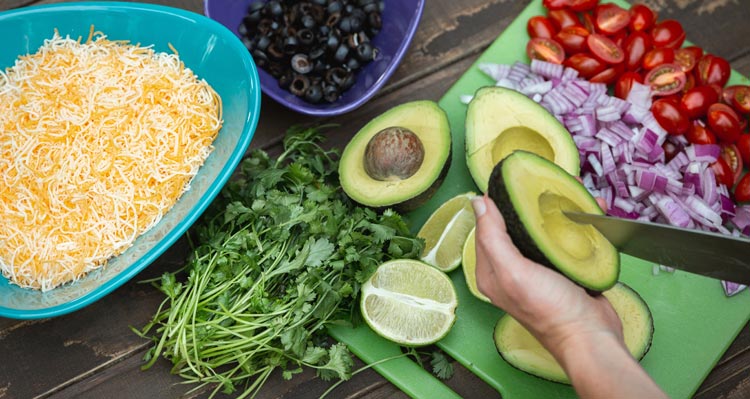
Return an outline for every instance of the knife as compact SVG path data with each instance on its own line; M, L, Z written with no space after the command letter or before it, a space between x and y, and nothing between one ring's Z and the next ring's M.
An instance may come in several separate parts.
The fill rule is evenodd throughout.
M600 215L564 211L567 217L579 224L591 224L621 252L643 259L689 272L732 282L750 285L750 239L697 230L676 227L668 225Z

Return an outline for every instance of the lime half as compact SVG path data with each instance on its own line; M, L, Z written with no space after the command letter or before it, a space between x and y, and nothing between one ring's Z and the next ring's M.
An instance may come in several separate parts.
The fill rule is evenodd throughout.
M445 272L451 271L457 268L461 263L462 250L468 234L475 227L475 218L470 199L476 195L472 191L454 197L447 201L434 211L416 235L425 240L425 246L421 256L421 260Z
M481 300L489 303L491 300L480 292L477 286L476 279L476 260L475 229L472 229L467 238L463 248L462 263L463 270L467 286L470 292L476 297Z
M377 334L401 345L410 346L420 346L434 343L446 336L455 321L455 310L457 306L457 297L453 284L446 274L420 261L407 259L400 259L387 262L379 266L377 270L362 287L361 308L363 317L367 323Z

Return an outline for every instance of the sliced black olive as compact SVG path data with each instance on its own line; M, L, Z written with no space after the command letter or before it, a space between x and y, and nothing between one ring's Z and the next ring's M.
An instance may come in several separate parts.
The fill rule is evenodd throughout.
M291 70L287 69L278 79L278 83L281 88L287 90L285 89L289 89L290 86L294 77Z
M296 37L294 36L289 36L284 39L283 48L284 53L288 55L292 55L296 53L299 44Z
M359 44L356 49L356 54L358 59L363 62L367 62L373 59L373 49L372 45L368 42L364 42Z
M344 69L340 67L335 67L328 70L325 75L325 79L327 83L333 84L337 86L341 86L341 85L348 76L348 72Z
M316 60L322 58L322 57L325 53L325 49L322 47L315 47L317 48L313 48L308 54L308 57L312 60Z
M349 47L345 44L341 44L337 49L334 55L334 59L336 62L343 63L345 62L349 52Z
M246 37L242 37L241 40L243 44L246 48L248 51L252 51L254 48L254 43L250 38Z
M357 60L358 59L353 57L348 59L346 66L348 68L352 71L359 69L360 65L359 61Z
M278 61L283 59L285 54L284 53L283 46L282 46L278 43L274 42L269 45L266 51L268 57L272 60Z
M296 75L293 79L290 85L289 89L291 93L302 98L310 85L309 78L304 75Z
M328 17L326 21L326 25L332 28L338 25L341 19L341 13L337 12L335 13L331 13Z
M294 71L300 74L307 74L313 69L313 65L310 61L307 55L303 54L297 54L292 57L291 62L291 66Z
M329 83L323 84L323 96L324 100L330 103L335 102L339 98L340 94L340 90L337 85Z
M365 13L377 12L381 11L379 9L379 6L373 1L363 6L362 9Z
M313 0L313 3L317 5L324 6L327 4L327 0Z
M246 16L243 18L243 22L246 26L250 31L254 30L257 26L261 19L261 14L259 11L255 11L250 13Z
M237 29L238 33L241 37L247 37L249 32L248 31L247 26L243 23L241 23L238 27Z
M271 43L270 37L263 35L265 36L260 36L257 41L255 47L260 50L265 51L267 48Z
M316 25L316 23L314 19L311 15L307 14L302 16L301 20L300 20L303 27L309 29L313 29Z
M311 103L317 103L321 101L323 94L321 87L317 83L309 86L304 95L305 100Z
M329 35L326 42L326 47L330 50L332 51L337 50L340 44L340 41L338 36L334 34L330 34L332 35Z
M327 12L330 14L339 13L342 11L343 7L341 2L336 0L330 2L327 7Z
M343 92L347 90L353 86L354 82L355 82L353 73L349 71L345 77L342 81L341 85L340 83L341 92Z
M343 32L344 32L348 33L353 31L352 26L352 20L350 17L346 16L347 17L342 17L338 24L339 29Z
M325 9L321 6L316 4L313 4L310 9L309 16L310 14L313 18L316 24L321 24L323 21L326 15Z
M306 46L313 44L315 37L311 29L310 29L304 28L306 29L302 29L297 32L297 37L301 45Z
M370 28L379 29L382 27L382 22L381 15L376 12L372 12L368 14L368 23Z
M266 66L268 63L268 58L266 54L263 50L257 49L256 49L252 51L252 53L253 59L258 66L262 68Z
M275 78L278 79L282 76L284 69L284 67L277 62L269 62L266 68L271 75Z
M318 34L322 37L327 37L330 33L331 29L329 26L325 25L322 25L318 27Z
M266 5L266 9L268 10L269 14L275 18L281 17L283 15L284 11L281 4L277 1L275 0L271 0L273 1L269 1Z
M265 7L265 3L261 1L258 1L251 3L248 8L248 14L251 14L255 12L259 12Z

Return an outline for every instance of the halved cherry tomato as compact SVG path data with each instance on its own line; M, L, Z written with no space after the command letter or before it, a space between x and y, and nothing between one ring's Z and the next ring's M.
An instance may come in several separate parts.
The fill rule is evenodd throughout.
M562 29L555 35L554 39L561 44L567 54L574 54L580 52L587 51L588 46L587 45L586 39L590 33L586 29L580 26L571 26Z
M696 64L697 62L703 55L703 49L697 46L688 46L681 49L682 50L689 52L694 56L692 57L696 60Z
M686 133L690 128L690 120L681 108L672 101L665 99L658 99L652 103L651 110L656 120L669 134L676 135L681 135Z
M679 49L674 52L674 63L680 65L683 71L687 73L693 70L698 60L695 56L693 51L689 50L682 48L684 49Z
M629 93L632 88L634 82L643 83L643 79L641 75L636 72L630 71L624 73L618 78L614 88L614 92L615 96L622 99L626 99Z
M750 133L742 133L736 143L742 159L743 159L743 164L750 165Z
M733 144L721 144L721 157L725 160L727 164L733 172L733 179L732 186L737 183L743 170L743 162L737 146Z
M706 54L699 59L695 72L696 72L696 80L699 85L716 84L723 88L729 78L731 70L729 63L724 58L712 55L713 54Z
M652 94L656 96L668 96L680 92L684 87L686 80L686 75L677 64L663 64L651 70L645 77L644 81L648 83L652 90Z
M587 30L588 32L593 33L598 33L597 30L594 20L594 16L591 12L581 13L581 17L583 24L583 25Z
M723 89L722 87L716 84L709 84L705 86L712 88L716 93L720 101L722 99L722 95Z
M610 67L590 78L589 81L595 83L603 83L609 85L615 82L619 76L623 73L625 68L623 64L619 64Z
M630 13L616 4L608 3L597 5L595 12L595 25L598 30L606 34L612 35L628 26L631 18Z
M744 203L750 201L750 173L747 173L740 179L737 185L734 189L733 194L734 192L734 200L738 203Z
M558 64L562 63L565 58L565 52L561 45L552 39L542 38L533 38L527 43L526 52L530 59L538 59L540 60Z
M565 8L569 6L570 4L570 0L543 0L542 3L545 8L549 10L555 10Z
M605 70L608 66L606 64L600 61L592 55L588 53L577 53L564 60L563 65L567 67L570 67L578 71L580 76L584 78L589 79Z
M715 162L710 165L710 166L714 173L717 183L723 184L729 188L733 186L734 181L734 177L733 172L730 167L727 163L723 158L719 157Z
M642 63L642 67L646 70L650 70L660 65L673 63L674 59L674 50L670 48L653 48L644 55Z
M580 12L588 11L594 9L598 4L600 0L569 0L569 6L573 11Z
M546 17L537 15L529 19L527 23L527 32L531 38L539 37L546 38L553 38L557 31L550 20Z
M750 86L744 85L738 85L735 89L733 94L731 98L731 105L738 113L746 115L750 114Z
M715 103L708 108L707 115L707 121L710 128L717 136L722 141L726 143L735 143L741 134L741 130L739 117L735 111L728 105L721 103Z
M624 61L625 55L622 49L609 38L600 34L594 33L587 36L587 45L593 55L600 60L609 64L618 64Z
M635 4L630 9L630 13L631 17L629 25L631 31L635 32L646 31L650 29L654 24L657 18L656 13L648 6L641 4Z
M625 41L623 47L625 54L625 64L628 70L636 70L641 67L642 60L651 47L651 36L643 32L637 31L629 35Z
M701 124L693 121L693 124L685 135L689 142L695 144L716 144L717 140L715 136L711 131Z
M705 116L709 106L717 102L719 99L714 90L708 86L698 86L687 91L683 96L681 100L681 105L687 114L689 118L694 119Z
M731 105L732 103L732 97L733 99L735 93L741 85L731 85L723 88L722 87L721 93L720 100L726 104Z
M684 93L691 89L695 87L695 79L693 74L689 72L686 76L685 86L683 88L683 93Z
M550 10L546 13L551 22L556 26L558 30L570 26L582 26L582 25L576 13L569 9L565 8L566 9L560 9Z
M675 20L664 20L654 25L654 26L651 32L652 36L652 40L654 47L663 47L676 49L681 47L686 37L686 34L681 24Z

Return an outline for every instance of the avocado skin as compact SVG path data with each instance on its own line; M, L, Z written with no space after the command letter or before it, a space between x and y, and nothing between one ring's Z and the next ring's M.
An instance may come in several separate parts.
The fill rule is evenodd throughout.
M488 194L497 206L504 218L507 232L516 246L525 257L556 271L557 269L540 250L526 230L517 213L510 199L501 171L505 160L502 160L494 167L489 179L488 186Z

